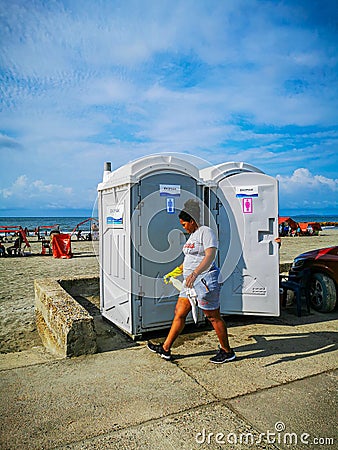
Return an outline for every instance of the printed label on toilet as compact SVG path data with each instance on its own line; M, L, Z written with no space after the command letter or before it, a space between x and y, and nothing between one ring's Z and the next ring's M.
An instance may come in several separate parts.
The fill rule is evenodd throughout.
M236 186L236 197L240 198L251 197L258 197L258 186Z
M160 184L160 195L163 196L173 196L177 197L180 196L181 192L181 187L182 186L178 185Z
M174 214L175 212L175 199L171 197L170 197L166 199L166 209L168 214Z
M245 214L252 214L253 212L253 199L251 198L243 198L242 201L242 212Z
M124 205L112 205L107 207L106 224L109 225L122 225L123 223L124 209Z

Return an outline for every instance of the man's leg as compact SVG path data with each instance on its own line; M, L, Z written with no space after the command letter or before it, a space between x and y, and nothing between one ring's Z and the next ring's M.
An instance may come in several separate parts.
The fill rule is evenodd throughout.
M179 335L182 331L185 325L185 321L188 314L191 310L191 306L189 300L183 297L179 297L176 306L175 310L175 314L170 330L166 339L163 344L163 348L165 351L169 351L174 342Z

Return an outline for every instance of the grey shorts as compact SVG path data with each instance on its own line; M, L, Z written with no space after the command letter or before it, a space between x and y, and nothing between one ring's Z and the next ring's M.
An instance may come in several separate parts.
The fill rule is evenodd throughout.
M197 278L193 286L197 293L198 305L202 310L217 310L220 306L220 292L221 286L218 281L219 273L220 272L218 268L215 268ZM185 287L180 291L179 297L188 298L187 290Z

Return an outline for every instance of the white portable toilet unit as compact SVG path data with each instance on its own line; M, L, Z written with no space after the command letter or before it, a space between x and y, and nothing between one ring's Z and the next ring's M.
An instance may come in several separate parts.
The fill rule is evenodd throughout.
M230 162L200 170L200 176L208 186L205 191L205 202L210 212L209 219L210 226L217 229L219 240L218 264L221 270L221 277L220 281L224 283L221 292L221 314L239 314L279 316L279 254L278 243L274 241L278 234L278 184L277 180L251 165L244 163Z
M199 199L202 205L203 188L196 166L174 156L162 155L152 155L129 163L112 172L105 170L103 180L98 186L99 230L100 234L100 299L102 315L132 336L137 337L148 331L165 328L171 324L178 293L171 284L165 285L162 277L183 262L182 248L187 238L177 216L187 199ZM199 312L199 321L204 321L203 313ZM193 321L190 314L187 321Z

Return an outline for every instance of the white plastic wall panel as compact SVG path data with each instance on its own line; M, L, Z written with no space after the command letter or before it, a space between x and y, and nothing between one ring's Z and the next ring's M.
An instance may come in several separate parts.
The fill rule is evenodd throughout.
M130 197L130 191L129 186L124 186L107 189L109 190L99 192L100 214L100 241L101 239L100 252L101 290L101 311L103 316L112 321L129 333L132 333L131 306L130 302L131 298L131 279L127 271L130 266L130 226L129 219ZM122 221L119 224L116 215L114 223L113 209L120 211Z
M152 155L130 162L125 165L120 167L113 172L105 175L105 182L100 183L98 186L98 191L106 190L112 187L124 185L133 185L143 178L148 176L153 173L154 175L160 171L168 171L185 174L199 180L199 170L192 164L185 160L183 160L172 155L159 155Z
M257 173L265 173L256 167L250 164L243 162L225 162L227 163L222 163L218 165L208 167L200 170L200 177L207 182L211 182L214 185L225 178L235 174L242 173L252 172Z
M218 181L208 180L210 184L209 206L212 215L217 224L220 244L218 256L221 270L221 280L224 284L221 293L221 312L229 314L250 314L279 316L279 265L278 244L274 241L278 234L278 185L275 179L262 173L250 172L253 168L242 172L231 165L225 175L231 173L231 176L219 176L219 169L212 173ZM208 169L209 173L201 171L204 179L212 172Z

